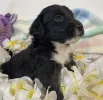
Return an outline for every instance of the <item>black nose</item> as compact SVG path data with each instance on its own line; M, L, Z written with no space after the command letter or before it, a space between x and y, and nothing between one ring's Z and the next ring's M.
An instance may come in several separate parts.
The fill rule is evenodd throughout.
M76 27L81 31L83 31L83 27L82 23L77 20L76 21Z

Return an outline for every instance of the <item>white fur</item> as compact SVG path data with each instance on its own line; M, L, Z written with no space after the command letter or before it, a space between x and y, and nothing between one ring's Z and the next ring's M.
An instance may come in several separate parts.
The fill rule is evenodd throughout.
M54 60L59 63L62 64L63 68L65 63L70 61L69 58L70 57L69 54L72 53L73 53L73 51L71 47L69 46L71 45L65 45L67 44L71 44L77 42L80 38L81 37L78 37L74 38L70 40L66 41L66 44L62 44L58 42L53 42L53 43L55 47L55 49L57 53L53 53L52 58L52 60Z
M62 64L63 67L64 65L68 60L69 63L69 54L71 51L68 45L57 43L59 42L53 42L53 44L54 44L56 49L54 49L58 52L56 53L54 53L52 59L53 60L57 61L58 63Z
M80 39L80 36L79 36L77 37L76 37L70 40L66 41L66 44L70 44L75 43Z

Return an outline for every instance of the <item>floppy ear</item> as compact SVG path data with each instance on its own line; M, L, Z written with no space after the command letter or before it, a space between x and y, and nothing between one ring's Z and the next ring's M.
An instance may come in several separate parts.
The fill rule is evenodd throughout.
M43 24L42 17L40 14L37 18L32 24L30 28L30 35L34 36L34 38L40 38L44 35L45 31Z

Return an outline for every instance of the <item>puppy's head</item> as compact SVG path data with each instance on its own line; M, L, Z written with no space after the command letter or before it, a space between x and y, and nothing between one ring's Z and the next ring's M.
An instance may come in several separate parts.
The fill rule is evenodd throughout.
M70 44L77 41L84 33L83 26L79 21L75 19L73 14L71 10L64 6L57 5L53 5L43 9L41 13L39 14L37 18L33 23L30 29L30 34L34 36L34 38L44 39L46 38L51 40L52 41L61 43L66 44Z

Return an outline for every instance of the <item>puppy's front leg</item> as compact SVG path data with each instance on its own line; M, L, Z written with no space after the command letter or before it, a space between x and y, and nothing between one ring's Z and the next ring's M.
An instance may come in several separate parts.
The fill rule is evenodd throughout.
M76 64L74 60L73 59L73 54L72 53L70 54L69 55L68 61L65 63L65 67L70 71L74 71L72 69L72 66L76 66Z
M49 91L53 91L52 90L56 91L57 95L57 100L63 100L63 96L60 90L60 84L59 80L61 69L59 64L57 64L53 61L48 61L50 62L47 62L44 64L43 65L40 69L39 67L37 72L36 70L37 73L38 71L37 76L40 80L45 88L48 89L49 85L50 87Z

